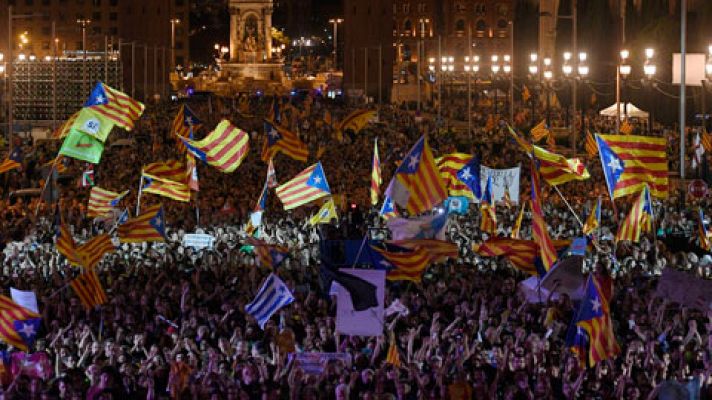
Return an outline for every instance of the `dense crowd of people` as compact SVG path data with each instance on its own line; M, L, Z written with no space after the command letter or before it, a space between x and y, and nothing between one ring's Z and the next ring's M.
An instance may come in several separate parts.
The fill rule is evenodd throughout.
M259 235L263 240L289 248L290 256L276 271L297 299L272 317L263 330L245 310L270 270L259 267L255 255L244 247L247 221L262 188L268 166L259 159L264 136L262 118L272 110L272 98L252 97L247 101L192 102L190 106L203 123L199 138L225 117L252 136L250 154L234 174L224 174L206 165L199 166L200 191L189 204L144 194L142 204L163 203L167 220L166 243L121 245L101 261L97 269L109 301L97 309L85 310L67 283L81 272L55 250L55 231L60 217L79 243L98 233L114 232L114 218L89 219L85 213L89 189L76 184L86 164L70 160L65 171L45 185L59 143L16 138L24 156L21 169L0 175L0 244L1 286L35 292L43 324L23 366L18 350L8 347L2 357L2 397L13 399L667 399L712 399L712 312L654 296L661 271L668 266L701 277L711 276L712 260L696 243L696 205L708 210L708 201L684 204L681 192L672 192L670 199L655 201L656 230L637 243L614 244L613 235L629 206L618 200L616 211L605 201L597 244L586 254L586 271L613 279L612 316L621 354L591 367L583 366L564 341L577 305L566 295L530 300L519 289L524 276L503 258L482 258L471 249L488 236L479 231L480 213L473 205L466 215L450 215L446 237L459 246L459 258L429 266L421 283L387 282L385 305L399 305L386 317L383 337L340 336L335 325L336 303L319 284L321 230L306 223L316 206L285 212L271 190ZM361 239L369 228L385 228L376 208L370 207L369 196L373 142L377 137L385 182L411 145L425 132L436 156L459 151L479 155L485 165L498 168L522 165L521 188L528 188L527 157L508 136L505 123L483 112L475 117L475 131L439 127L431 116L410 111L405 107L383 106L376 122L357 133L346 131L342 140L324 116L338 121L354 108L319 98L290 98L291 106L283 106L281 118L310 148L310 162L305 164L280 155L274 160L278 181L285 182L314 160L321 160L333 194L340 199L339 219L331 224L337 238ZM134 132L114 131L95 173L96 185L114 191L132 190L116 209L135 208L142 165L180 157L169 129L177 104L150 105ZM583 219L598 196L607 197L597 158L586 161L592 178L560 187L574 210ZM553 239L571 239L582 235L578 221L557 193L544 188L544 212ZM212 249L199 251L183 246L182 236L199 230L217 238ZM519 208L497 207L498 235L509 236ZM299 355L317 352L344 355L322 358L316 367L303 365ZM401 366L385 363L391 331L400 354ZM610 123L590 116L584 126L602 133L614 129ZM660 129L655 133L669 137L670 155L680 148L673 130ZM525 132L542 117L527 115L519 128ZM520 236L531 238L530 214L526 214ZM522 190L520 202L528 199L528 190Z

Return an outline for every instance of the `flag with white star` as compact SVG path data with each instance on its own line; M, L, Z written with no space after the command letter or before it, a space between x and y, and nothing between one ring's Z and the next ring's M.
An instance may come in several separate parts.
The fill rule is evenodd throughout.
M611 293L604 288L606 280L597 276L590 275L585 288L585 293L578 310L574 318L574 323L577 327L581 327L588 335L589 345L589 349L588 356L590 365L594 365L599 362L612 357L619 353L620 349L613 332L613 326L611 321L609 305L609 299L605 298L605 293Z
M10 298L0 294L0 340L23 351L27 351L38 331L40 315L16 303ZM29 342L25 339L32 339Z
M399 215L397 211L394 207L393 201L390 197L386 196L384 199L382 206L379 212L379 216L386 220L386 221Z
M134 218L130 219L125 223L119 226L118 231L119 238L122 243L137 243L157 241L160 242L165 242L165 223L163 209L161 205L155 205L148 208L141 214Z
M397 204L405 208L413 215L420 214L431 210L436 206L442 203L448 196L446 188L440 174L425 136L422 136L406 155L402 161L388 187L386 194Z
M180 137L193 139L193 133L197 131L202 125L202 122L187 105L182 104L172 124L172 133L177 136ZM177 146L180 152L183 153L187 150L181 139L177 138Z
M93 111L95 115L101 119L107 124L111 123L124 129L129 131L134 128L134 122L140 118L145 108L143 104L131 98L127 95L100 82L98 82L92 91L84 107Z
M461 169L457 172L457 176L459 180L466 184L476 198L481 198L482 194L481 192L480 163L479 157L472 157L470 161Z
M320 161L302 171L289 181L276 188L276 193L278 197L283 204L285 210L292 209L311 202L318 199L331 194L330 189Z
M667 198L669 194L668 175L667 142L666 138L629 135L595 135L602 167L611 199L621 197L640 192L646 184L649 188L652 196L660 198Z

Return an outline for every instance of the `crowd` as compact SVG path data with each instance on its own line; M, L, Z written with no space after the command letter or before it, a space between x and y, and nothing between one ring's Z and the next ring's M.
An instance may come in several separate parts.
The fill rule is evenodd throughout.
M290 248L290 256L276 271L297 299L279 311L262 329L244 310L270 271L257 266L255 255L243 246L246 223L264 182L267 167L259 158L263 139L262 118L271 108L271 99L250 98L248 107L239 101L190 104L203 123L200 137L225 116L252 136L250 154L234 174L224 174L203 164L199 167L200 193L189 205L144 194L142 204L163 203L167 221L166 243L123 245L103 259L97 270L109 300L104 306L87 312L67 284L80 272L55 251L54 236L59 214L78 242L101 232L112 232L114 221L86 218L87 188L77 187L77 178L87 166L73 160L41 196L18 194L20 189L42 188L59 144L16 139L25 154L21 170L3 174L0 192L0 287L33 291L37 295L43 325L31 349L40 367L30 370L10 361L17 350L6 348L1 369L3 399L640 399L712 399L712 313L654 296L660 272L667 266L704 277L711 276L712 260L697 247L695 207L683 203L679 192L655 205L657 230L637 243L613 244L613 236L628 207L620 200L616 214L605 201L599 240L585 259L588 272L613 279L612 316L621 354L587 369L564 343L576 305L566 294L531 302L518 289L525 276L502 258L483 258L472 252L472 245L483 240L476 207L463 216L451 215L446 236L460 248L460 258L429 266L421 283L388 282L385 305L400 304L399 310L386 317L383 337L349 337L335 332L335 302L319 284L320 230L305 223L314 206L285 212L271 191L259 237ZM425 132L436 156L458 151L478 155L489 167L523 166L521 188L528 188L527 158L508 137L503 122L487 128L487 114L477 115L474 132L439 127L429 115L418 115L402 107L382 107L377 122L357 133L345 132L343 142L323 118L326 111L337 121L351 110L344 105L316 99L305 113L302 99L281 114L310 147L311 160L321 160L332 191L342 199L339 219L332 225L339 238L360 239L369 227L385 227L368 200L373 142L377 136L386 180L414 141ZM134 132L112 132L112 139L130 139L130 146L108 146L95 172L96 185L112 190L133 190L117 208L134 210L142 165L179 156L168 128L177 109L174 104L150 105ZM584 217L598 195L607 196L596 158L587 162L592 179L561 186L577 214ZM582 236L578 222L557 194L544 188L545 217L554 240ZM184 233L205 231L217 238L212 250L196 251L181 244ZM279 182L284 182L306 166L281 155L274 161ZM498 234L508 237L519 209L497 206ZM341 353L348 357L326 358L316 368L303 366L298 355L316 352ZM392 331L402 360L399 367L385 362ZM592 117L586 124L603 132L613 127ZM522 226L522 237L531 237L528 213ZM677 145L673 132L659 131L670 138L671 155ZM536 123L541 115L530 116L524 126ZM708 202L697 204L708 211Z

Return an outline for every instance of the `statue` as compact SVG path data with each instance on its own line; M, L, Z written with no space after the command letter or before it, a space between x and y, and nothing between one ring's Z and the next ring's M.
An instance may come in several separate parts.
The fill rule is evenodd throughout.
M257 19L254 15L250 15L245 21L244 27L243 44L243 50L247 52L253 52L257 51L257 42L256 38L258 30L258 24Z

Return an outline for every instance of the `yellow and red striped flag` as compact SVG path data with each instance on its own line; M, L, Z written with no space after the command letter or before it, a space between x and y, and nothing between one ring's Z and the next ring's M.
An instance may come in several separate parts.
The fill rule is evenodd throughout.
M1 163L0 164L0 174L4 173L20 168L21 164L21 163L18 162L9 158L7 158Z
M707 133L706 129L702 131L701 139L701 143L703 147L706 152L712 152L712 134Z
M339 137L343 137L343 133L348 130L353 130L356 134L362 129L372 120L377 117L376 111L372 110L355 110L338 123L336 128L338 133Z
M492 177L488 176L484 194L480 202L481 219L480 224L480 230L491 235L496 234L497 225L497 221L492 188Z
M513 239L520 239L520 234L521 226L525 209L526 209L527 202L523 202L522 207L521 205L520 211L515 221L510 237Z
M615 237L615 241L625 241L638 242L640 238L641 233L651 231L653 214L652 207L652 203L649 190L646 185L638 198L633 204L629 212L624 221L620 225Z
M557 254L554 245L548 232L546 223L544 219L541 204L541 194L539 176L539 172L537 168L536 161L532 159L531 166L531 197L532 219L532 236L534 241L538 244L540 256L544 270L548 272L557 260Z
M438 158L435 160L441 177L445 184L450 196L463 196L472 199L475 197L472 191L467 185L466 183L459 179L458 174L472 159L473 155L462 153L452 153Z
M276 188L276 192L277 196L283 204L285 210L287 210L295 208L331 194L321 163L320 162L305 169L289 181Z
M530 133L533 142L537 142L544 138L551 136L551 131L547 128L545 119L538 124L530 129Z
M446 188L435 162L429 145L425 136L422 136L403 159L385 193L397 204L407 209L411 215L415 215L430 211L436 206L444 201L448 196Z
M47 167L54 168L56 169L57 173L62 173L66 172L67 168L64 162L64 156L60 155L58 155L58 156L44 164L43 163L43 167Z
M598 148L594 137L592 133L589 131L586 136L585 145L585 149L589 157L593 157L597 155L598 153Z
M193 139L193 133L199 129L202 125L201 122L187 105L182 104L176 116L173 121L171 129L173 135L177 136L177 146L180 153L186 152L186 148L180 137L184 138Z
M158 195L182 202L189 202L191 198L191 193L190 188L186 183L166 180L160 180L151 178L144 175L143 180L144 184L141 190L144 193L150 193Z
M401 364L400 357L397 344L396 342L394 333L391 330L390 337L389 342L390 342L388 351L387 353L385 363L392 365L396 368L400 368Z
M68 136L71 129L79 115L81 111L77 111L72 115L64 122L55 129L52 134L52 139L60 139Z
M134 122L140 118L145 108L143 104L133 99L124 93L119 91L99 82L94 88L87 102L85 103L84 108L92 110L94 113L117 126L129 131L134 128Z
M626 119L620 127L620 133L623 133L624 135L628 135L632 134L634 129L633 125L628 122Z
M374 143L374 151L372 165L371 187L370 188L371 204L376 205L379 200L380 186L382 182L380 160L378 152L377 139Z
M239 166L246 156L249 150L249 135L245 132L234 126L227 120L222 120L212 132L202 140L195 141L190 139L180 138L185 144L189 152L199 159L215 167L221 171L227 173L233 172Z
M394 240L388 241L385 243L407 249L414 250L421 248L431 257L431 262L444 262L448 258L455 260L459 255L459 251L457 245L453 243L441 240L433 239L407 239L403 240Z
M88 205L87 215L90 217L97 217L104 216L111 212L113 209L125 195L129 193L128 190L121 193L118 193L101 188L95 185L91 190Z
M95 270L90 270L83 273L71 281L70 285L75 293L79 298L85 309L90 310L107 302L107 298L106 295Z
M80 259L81 264L85 269L90 270L94 269L106 253L114 251L115 247L111 241L111 237L107 234L102 234L92 238L82 245L77 248L76 251Z
M538 249L537 244L531 240L527 240L493 237L481 244L477 244L473 245L473 251L479 255L485 257L494 257L503 256L507 258L514 267L523 272L533 275L537 275L537 269L535 265Z
M308 148L306 144L300 140L296 133L279 126L271 121L265 120L264 128L266 136L263 145L261 157L264 162L267 162L275 157L277 153L282 153L295 160L306 162L308 158L309 154Z
M58 227L55 246L56 246L57 251L67 259L67 261L74 265L78 265L81 264L81 258L77 252L76 245L71 234L66 226L62 224Z
M27 351L28 347L23 337L28 335L20 331L23 325L32 328L31 320L36 320L40 318L40 315L28 309L23 307L16 303L10 298L0 294L0 340L23 351ZM28 321L27 325L22 323Z
M525 152L530 153L532 152L532 145L529 143L510 126L508 126L508 130L510 134L513 138Z
M119 238L122 243L162 242L165 242L165 222L163 209L161 205L155 205L146 209L143 213L119 226L118 231Z
M611 358L620 353L621 350L618 344L613 331L613 324L611 320L609 303L612 290L612 281L603 278L595 274L591 274L586 285L584 297L576 314L575 321L576 326L581 328L588 334L589 350L589 361L592 366L601 361Z
M182 162L177 160L171 160L163 162L154 162L143 167L142 175L149 178L162 181L181 182L186 183L188 177L186 165Z
M579 158L574 158L568 159L562 155L548 151L538 146L532 146L534 156L539 162L539 170L542 179L551 185L554 186L574 180L585 180L589 178L590 174Z
M423 273L430 262L430 257L426 251L421 248L405 252L389 251L373 247L371 248L376 251L383 259L393 267L387 274L386 278L391 281L406 280L416 282L421 282Z
M609 193L612 199L640 192L646 184L650 190L651 195L660 198L667 198L669 193L668 177L667 138L630 135L596 135L601 163Z

